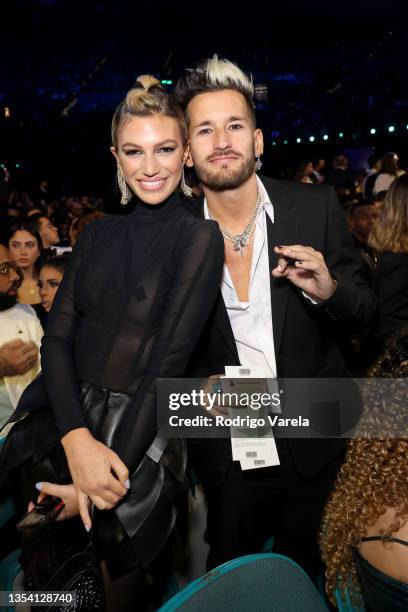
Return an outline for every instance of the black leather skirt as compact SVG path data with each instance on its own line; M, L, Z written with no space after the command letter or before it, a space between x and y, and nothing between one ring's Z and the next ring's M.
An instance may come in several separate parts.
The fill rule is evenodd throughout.
M188 488L185 480L186 464L186 445L183 439L165 439L157 435L145 452L143 459L130 475L130 490L114 509L106 511L94 510L93 523L93 539L99 558L105 560L112 580L138 566L147 569L163 548L173 530L178 511L184 505ZM23 493L24 503L36 496L35 483L42 480L62 484L71 482L65 455L57 433L51 408L46 404L19 417L6 438L0 457L0 484L12 480L14 489L17 481ZM131 401L131 396L106 388L98 387L88 382L81 382L81 404L90 430L94 437L110 447L112 440Z

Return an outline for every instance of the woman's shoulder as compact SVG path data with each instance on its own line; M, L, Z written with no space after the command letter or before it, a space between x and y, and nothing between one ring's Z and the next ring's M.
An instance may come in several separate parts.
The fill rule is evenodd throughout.
M187 214L184 218L184 224L183 234L186 238L195 239L199 239L202 241L207 241L213 243L223 243L223 239L217 222L200 218Z
M408 252L396 252L386 251L379 254L379 269L384 268L388 268L386 269L403 266L402 267L408 266Z

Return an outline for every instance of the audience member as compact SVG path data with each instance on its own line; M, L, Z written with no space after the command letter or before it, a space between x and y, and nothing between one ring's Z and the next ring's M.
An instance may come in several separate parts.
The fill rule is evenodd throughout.
M46 215L39 213L30 215L30 222L37 223L37 231L41 237L42 245L43 249L49 249L53 246L57 244L59 241L58 229Z
M38 284L41 301L42 306L47 313L49 313L58 288L63 277L66 265L68 261L68 257L64 255L60 255L44 261L39 272Z
M373 204L377 210L378 214L381 211L384 199L387 193L387 191L381 191L373 196L372 201Z
M9 241L9 247L11 259L16 263L23 276L23 279L18 291L17 295L19 303L32 305L40 318L44 315L40 302L40 298L37 284L38 278L37 261L41 254L42 248L42 242L40 236L37 231L37 224L28 219L17 222L11 229Z
M373 287L378 296L379 302L378 318L375 333L377 340L382 341L397 329L408 324L408 175L404 174L393 182L384 199L382 209L378 220L372 228L367 244L379 252L379 261L374 277L374 283Z
M343 189L348 190L350 194L354 194L355 190L355 181L353 173L348 170L348 159L346 155L337 155L332 162L332 169L327 172L325 176L324 182L334 187L336 191Z
M354 242L362 264L365 279L372 287L373 275L377 262L378 258L374 249L367 244L370 233L373 226L377 220L379 214L374 205L364 200L362 200L352 205L349 215L349 224L353 237Z
M335 592L337 587L344 601L347 589L351 595L353 603L358 603L356 590L360 585L366 608L372 612L394 612L408 609L408 430L406 393L401 383L401 379L408 377L408 327L405 327L389 340L386 350L370 373L374 377L388 380L367 383L364 394L365 410L358 431L358 437L349 441L346 459L325 509L321 534L321 550L326 566L326 589L332 602L335 603Z
M21 279L15 264L10 259L9 252L5 246L0 245L0 427L4 424L15 408L24 389L33 379L39 371L38 351L42 335L42 329L33 309L29 306L16 303L17 297L17 292Z
M299 182L312 184L314 182L311 177L313 173L313 166L311 161L305 161L300 162L295 174L295 180Z
M374 195L382 191L387 191L395 179L404 174L404 171L399 168L398 161L399 159L397 154L393 152L389 152L382 158L381 163L380 171L375 181L373 188L373 193Z
M312 181L316 183L320 183L323 182L324 178L324 174L326 163L324 159L320 158L316 158L312 160L313 170L311 177Z
M374 184L379 173L380 172L381 160L377 155L371 155L368 159L369 168L368 173L362 184L362 192L365 198L371 199L373 195L373 190Z

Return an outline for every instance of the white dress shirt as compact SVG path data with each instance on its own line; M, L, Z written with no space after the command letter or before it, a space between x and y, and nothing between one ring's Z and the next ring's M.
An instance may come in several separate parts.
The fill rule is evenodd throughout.
M9 341L19 339L25 342L33 341L40 349L43 330L34 310L29 305L16 303L16 305L9 309L0 312L0 346ZM38 359L34 366L24 374L12 376L6 376L1 379L2 385L2 393L6 392L13 407L15 408L24 390L32 381L40 371L40 361Z
M249 302L240 302L229 272L228 267L224 264L221 288L222 293L234 336L241 365L249 367L262 367L267 378L276 378L276 360L273 334L270 286L270 275L266 215L274 222L274 209L267 192L258 176L257 178L258 187L261 197L261 203L256 220L249 288ZM207 201L204 199L204 217L209 220Z

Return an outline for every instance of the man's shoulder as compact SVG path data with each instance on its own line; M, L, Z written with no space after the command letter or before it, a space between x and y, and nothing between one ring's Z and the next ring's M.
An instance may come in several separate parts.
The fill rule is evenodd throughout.
M3 315L9 318L18 319L24 319L31 320L34 316L34 318L38 318L34 310L30 305L17 303L12 307L4 311L0 312L0 317Z
M280 200L291 201L291 202L308 200L312 203L327 202L329 196L333 190L329 185L311 183L311 184L300 183L302 182L270 178L265 176L260 176L260 179L265 187L271 200L272 204L279 203Z

